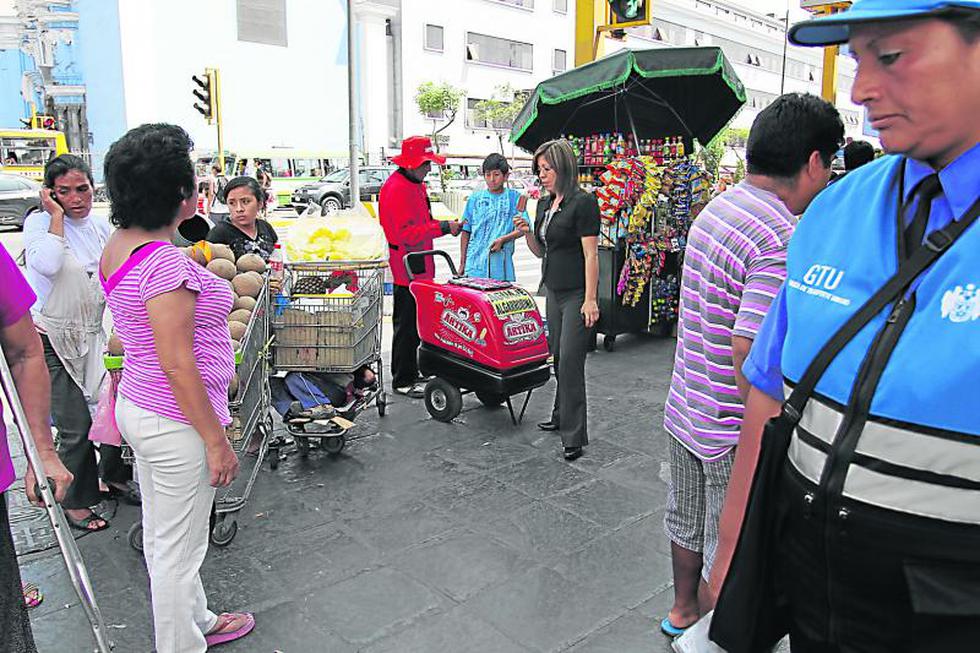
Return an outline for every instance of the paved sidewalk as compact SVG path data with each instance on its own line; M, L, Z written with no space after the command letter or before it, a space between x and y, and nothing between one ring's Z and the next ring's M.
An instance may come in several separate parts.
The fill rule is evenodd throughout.
M672 601L669 547L663 532L665 436L660 426L674 345L673 340L631 336L618 340L615 353L594 352L588 362L591 443L584 457L570 465L561 459L559 437L538 431L533 424L549 414L553 383L534 394L523 426L512 428L505 410L486 410L471 395L459 420L449 425L429 420L421 401L394 400L385 419L369 410L356 426L361 437L335 459L315 451L306 461L293 454L274 472L262 469L251 500L239 516L239 536L225 549L211 548L202 573L212 608L254 610L258 624L251 636L222 650L258 652L455 651L504 653L510 651L670 651L657 625ZM147 585L141 558L126 542L126 528L139 517L136 509L121 505L109 530L78 540L119 652L152 650ZM73 653L93 650L87 624L55 549L23 557L22 574L44 588L46 602L31 614L41 653Z

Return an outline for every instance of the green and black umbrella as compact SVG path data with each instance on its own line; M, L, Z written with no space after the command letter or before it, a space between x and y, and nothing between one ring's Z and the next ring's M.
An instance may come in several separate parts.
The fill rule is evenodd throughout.
M510 139L521 148L533 152L541 143L565 134L585 135L611 132L634 133L637 138L657 138L682 136L690 147L693 137L706 144L731 120L745 101L745 88L719 47L697 47L693 48L669 48L634 51L625 50L554 77L539 84L515 120Z

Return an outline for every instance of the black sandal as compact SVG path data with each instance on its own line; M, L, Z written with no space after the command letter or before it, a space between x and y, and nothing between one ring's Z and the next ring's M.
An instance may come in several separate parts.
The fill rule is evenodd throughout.
M83 532L90 533L102 531L109 527L109 521L93 512L91 512L88 516L80 520L75 520L66 513L65 514L66 519L72 528ZM103 526L96 528L90 528L91 524L96 521L101 521Z

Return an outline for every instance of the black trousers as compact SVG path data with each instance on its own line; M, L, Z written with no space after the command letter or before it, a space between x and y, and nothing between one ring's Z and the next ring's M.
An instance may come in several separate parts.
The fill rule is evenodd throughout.
M588 444L585 369L585 363L592 330L586 327L581 311L584 300L584 289L553 291L548 288L546 298L546 313L549 333L548 338L549 348L553 356L557 383L552 418L553 423L558 425L564 447L578 447Z
M122 462L120 448L108 445L100 445L100 462L96 462L96 447L88 438L92 423L88 405L82 391L70 376L45 335L41 335L45 357L51 381L51 408L53 424L58 429L59 445L59 457L75 478L66 493L62 506L67 509L80 509L93 506L103 499L98 485L100 476L105 482L120 483L131 479L131 468Z
M391 361L392 381L392 387L401 387L410 386L419 379L418 360L418 349L421 343L417 326L417 308L415 299L407 286L395 285L393 291L393 335Z
M18 565L8 517L5 492L0 492L0 653L36 653L27 610L24 602Z
M808 505L803 497L813 487L788 464L780 494L784 519L776 552L781 591L790 607L792 653L939 653L980 650L980 527L956 524L900 514L851 501L837 502L829 512L819 498ZM840 518L840 507L848 512Z

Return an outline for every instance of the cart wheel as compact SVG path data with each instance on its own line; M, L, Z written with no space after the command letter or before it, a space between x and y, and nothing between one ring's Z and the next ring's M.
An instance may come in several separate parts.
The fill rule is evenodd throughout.
M459 388L445 380L437 377L430 380L425 386L425 404L430 415L436 420L448 423L458 415L462 408L462 397Z
M487 408L498 408L505 402L506 398L502 396L490 393L476 392L475 394L480 402Z
M603 347L606 352L613 352L615 347L616 337L615 335L605 335L603 341Z
M378 411L379 417L384 417L386 414L386 396L384 392L380 392L376 398L376 406Z
M310 448L310 444L308 439L304 437L297 437L295 439L298 451L301 457L304 458L308 457Z
M238 529L237 520L233 518L228 518L222 515L218 517L211 531L210 539L215 546L222 547L229 545L235 537Z
M320 447L326 452L331 455L338 455L344 449L346 442L344 435L336 435L323 438L322 437Z
M143 552L143 527L141 522L132 524L127 533L128 544L135 550L141 553Z

